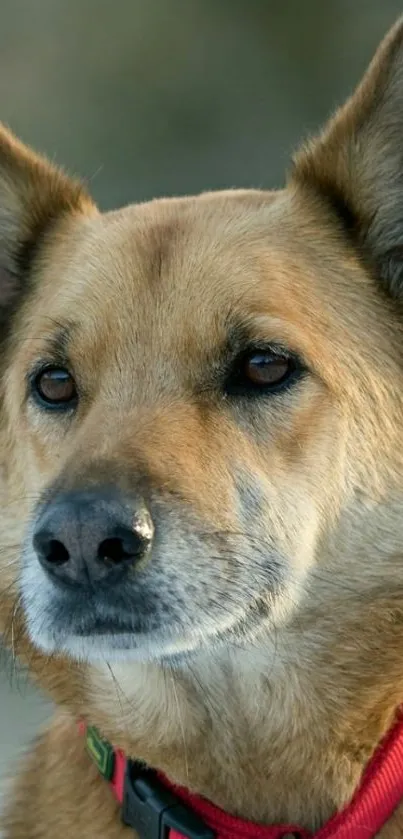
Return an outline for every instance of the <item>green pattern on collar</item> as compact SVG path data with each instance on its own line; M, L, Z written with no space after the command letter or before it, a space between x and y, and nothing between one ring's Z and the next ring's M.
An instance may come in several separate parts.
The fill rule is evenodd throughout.
M94 726L88 726L86 733L86 749L101 775L108 781L112 779L114 767L114 752L112 747L107 741L103 740L97 730Z

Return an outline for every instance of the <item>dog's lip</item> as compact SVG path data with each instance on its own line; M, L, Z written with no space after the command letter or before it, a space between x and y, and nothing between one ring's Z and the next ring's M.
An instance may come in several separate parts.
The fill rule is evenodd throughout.
M149 630L150 616L135 607L134 603L128 604L118 603L113 607L111 603L107 603L96 597L93 592L87 592L84 598L82 591L80 597L72 596L72 591L66 591L62 597L59 592L53 603L49 604L49 613L53 631L60 636L66 635L78 637L102 636L123 636L128 634L135 636Z
M126 625L112 619L95 619L86 626L80 627L79 631L76 631L76 635L85 637L96 635L114 636L119 635L138 634L138 630L131 625Z
M114 637L120 637L129 635L133 637L147 633L149 629L141 619L134 620L132 615L125 620L120 617L106 616L97 614L93 614L84 620L81 615L78 619L66 620L66 616L60 616L54 622L55 629L61 633L77 637L105 636Z

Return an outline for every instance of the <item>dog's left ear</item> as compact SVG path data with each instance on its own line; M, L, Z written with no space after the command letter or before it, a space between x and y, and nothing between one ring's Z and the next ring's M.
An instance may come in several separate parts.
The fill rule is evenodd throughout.
M295 158L292 179L324 199L342 224L371 269L390 295L403 301L403 18L392 29L381 44L361 83L353 95L331 120L321 135L302 149Z

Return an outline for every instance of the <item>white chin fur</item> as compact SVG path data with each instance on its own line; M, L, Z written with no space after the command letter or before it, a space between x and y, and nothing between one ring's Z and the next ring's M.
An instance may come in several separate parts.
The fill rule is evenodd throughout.
M162 653L158 654L157 649L152 650L150 645L144 644L136 646L132 636L126 635L68 636L63 638L55 636L47 632L33 633L30 627L30 638L37 648L48 654L64 655L73 660L79 662L95 663L104 662L149 661L161 658Z

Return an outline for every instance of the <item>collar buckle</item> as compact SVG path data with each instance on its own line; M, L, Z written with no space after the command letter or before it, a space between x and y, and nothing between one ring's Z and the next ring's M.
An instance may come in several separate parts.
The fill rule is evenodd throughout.
M170 830L174 830L186 839L214 839L215 834L192 810L182 803L178 797L164 787L153 770L149 769L137 761L127 761L122 808L122 820L124 824L133 828L141 839L168 839Z

